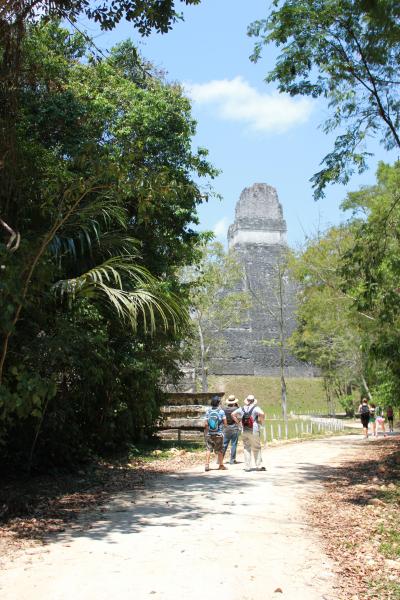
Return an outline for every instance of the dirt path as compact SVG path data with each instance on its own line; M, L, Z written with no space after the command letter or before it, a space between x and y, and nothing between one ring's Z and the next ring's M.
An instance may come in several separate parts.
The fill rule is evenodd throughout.
M336 599L334 567L322 550L317 533L308 525L303 506L321 487L329 469L339 456L360 447L361 439L347 436L267 449L264 454L267 472L244 473L243 464L235 465L225 472L212 471L206 474L200 466L178 474L161 476L146 492L121 494L108 506L86 517L84 531L71 530L51 539L46 546L28 551L17 557L0 572L0 596L2 600L102 600L114 598L121 600L173 600L177 599L198 600L266 600L280 598L295 600Z

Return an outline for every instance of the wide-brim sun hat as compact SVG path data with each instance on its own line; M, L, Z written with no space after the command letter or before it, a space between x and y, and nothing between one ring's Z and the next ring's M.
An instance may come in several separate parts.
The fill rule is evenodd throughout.
M233 405L238 403L238 399L233 395L229 395L225 402L226 405L229 406Z
M257 401L253 394L251 394L247 396L244 401L245 405L256 404L257 404Z

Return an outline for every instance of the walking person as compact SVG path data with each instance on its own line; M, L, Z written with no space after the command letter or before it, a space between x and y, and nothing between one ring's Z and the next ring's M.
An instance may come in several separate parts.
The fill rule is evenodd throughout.
M260 426L264 423L265 415L261 408L257 406L257 401L254 396L250 394L244 401L244 407L238 409L231 414L237 424L241 423L242 431L242 437L244 449L245 471L251 471L251 460L253 454L255 466L257 471L266 471L262 463L262 453L260 435Z
M381 407L377 407L376 410L376 419L377 427L378 425L381 429L384 435L384 437L388 437L386 436L385 423L385 419L383 415L383 411Z
M230 442L231 443L230 454L230 464L237 464L236 457L237 447L239 435L239 424L233 419L232 415L239 407L237 398L233 395L229 395L225 403L224 412L226 417L227 423L226 427L224 428L223 455L225 458L225 455Z
M376 422L376 405L372 403L369 406L370 416L370 420L372 431L372 435L375 439L377 437Z
M389 432L393 432L394 428L393 429L394 421L394 413L393 408L392 406L388 406L386 412L388 423L389 428Z
M358 410L363 428L364 436L366 440L368 437L368 427L370 419L370 408L368 404L367 398L363 397L361 403L359 406Z
M211 467L209 467L211 452L215 452L218 458L219 470L225 470L228 468L223 465L223 426L226 426L227 420L224 412L220 406L220 398L214 395L211 399L211 406L207 411L205 417L205 423L204 430L206 446L206 458L205 471L209 471Z

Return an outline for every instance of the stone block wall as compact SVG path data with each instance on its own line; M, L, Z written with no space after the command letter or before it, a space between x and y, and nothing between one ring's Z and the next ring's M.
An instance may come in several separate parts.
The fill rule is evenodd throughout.
M214 358L212 371L216 374L256 375L279 375L280 352L276 342L280 336L280 326L279 321L280 303L278 290L279 282L278 264L283 261L287 251L286 234L286 224L283 218L283 212L275 189L265 184L255 184L243 191L237 204L234 224L230 226L228 234L229 247L234 250L245 271L245 278L242 288L248 290L252 298L252 307L249 312L247 320L236 327L232 327L224 332L226 344L220 356ZM295 309L295 285L284 275L283 280L283 320L286 339L290 336L296 327ZM286 354L286 375L291 376L311 376L315 373L312 367L297 360L294 356Z

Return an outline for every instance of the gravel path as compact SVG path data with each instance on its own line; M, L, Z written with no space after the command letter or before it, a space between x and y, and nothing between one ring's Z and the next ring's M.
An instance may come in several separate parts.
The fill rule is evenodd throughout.
M242 464L234 465L225 472L213 470L206 474L200 466L175 474L162 476L145 492L120 494L107 507L85 516L80 530L71 529L50 539L47 545L27 551L18 556L0 572L0 596L2 600L158 600L214 600L264 600L284 598L292 600L336 599L334 567L322 550L317 533L307 523L304 506L322 486L323 481L339 456L360 446L360 437L346 436L282 446L265 450L264 459L268 471L244 473Z

